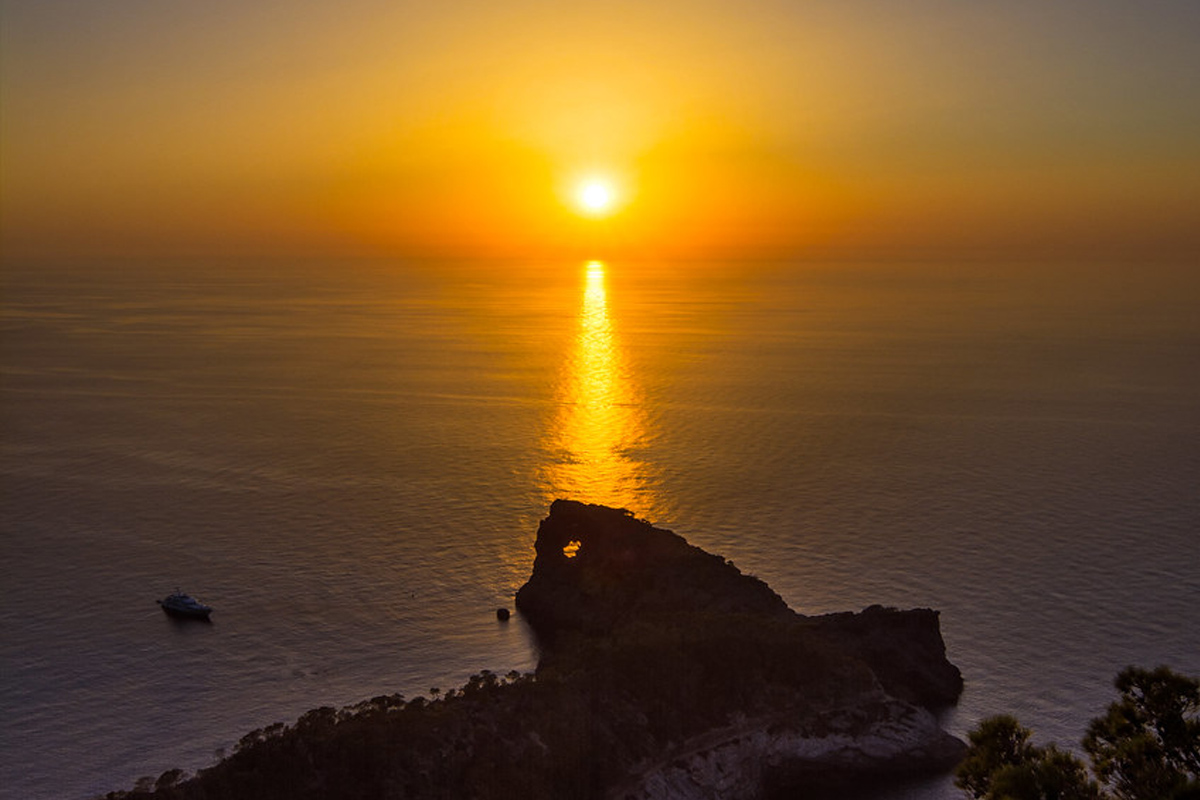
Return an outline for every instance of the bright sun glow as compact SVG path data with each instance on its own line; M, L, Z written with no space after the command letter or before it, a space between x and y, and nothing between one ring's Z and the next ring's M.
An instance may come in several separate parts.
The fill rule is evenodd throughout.
M582 183L578 189L577 200L582 210L588 214L599 215L606 213L612 209L615 197L611 185L603 180L592 179Z

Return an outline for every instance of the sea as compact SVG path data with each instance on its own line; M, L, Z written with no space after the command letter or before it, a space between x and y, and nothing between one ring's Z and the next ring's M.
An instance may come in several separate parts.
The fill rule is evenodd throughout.
M1160 666L1200 676L1200 266L1193 263L788 263L784 262L177 260L4 264L0 313L0 797L84 800L178 767L193 773L233 750L244 733L324 707L400 691L410 698L457 686L479 671L533 671L537 646L522 618L496 619L531 572L536 526L557 496L624 507L763 578L797 611L813 615L877 605L937 608L949 657L965 674L966 693L942 722L960 736L989 714L1013 713L1044 742L1076 749L1089 721L1116 698L1111 679L1126 665ZM171 620L155 602L179 587L215 608L210 624ZM944 800L960 796L948 777L883 790L878 798Z

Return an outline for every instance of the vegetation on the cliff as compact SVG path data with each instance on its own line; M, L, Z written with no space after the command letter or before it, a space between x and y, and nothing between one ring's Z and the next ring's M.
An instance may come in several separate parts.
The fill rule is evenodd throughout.
M188 779L176 769L141 781L132 791L111 793L108 800L184 800L389 798L598 798L660 756L715 730L752 724L768 717L819 738L831 715L844 711L869 731L882 698L916 712L908 701L933 705L958 697L962 676L946 659L935 612L872 608L868 613L809 618L794 614L764 582L741 574L733 565L621 510L556 500L538 532L534 573L517 597L517 607L540 639L542 651L536 675L480 673L461 688L426 699L386 695L340 710L319 707L290 725L278 724L247 734L229 757ZM931 749L926 761L913 769L949 769L962 752Z
M244 735L231 755L187 780L174 769L153 783L145 778L134 791L109 793L109 800L210 800L221 798L300 798L497 798L566 796L590 779L585 770L593 750L607 751L614 746L613 734L586 724L590 710L582 699L564 691L555 682L514 674L502 679L486 671L432 701L420 697L407 701L400 695L381 696L341 710L325 707L309 711L292 725L278 724Z
M187 780L175 769L155 781L144 779L134 791L110 793L109 800L321 799L354 798L597 798L629 769L675 742L736 718L791 708L802 719L806 702L823 706L856 696L872 685L871 672L821 644L780 635L772 620L733 618L696 627L636 626L618 639L569 638L556 645L554 662L534 675L497 676L485 671L433 700L386 695L343 709L312 709L292 725L277 724L245 735L230 756Z
M991 800L1200 800L1200 680L1160 667L1153 671L1129 666L1114 679L1121 698L1110 705L1105 715L1093 719L1081 744L1091 762L1091 773L1082 760L1052 744L1040 748L1031 742L1032 732L1008 714L985 719L970 735L970 750L956 772L956 783L972 797Z

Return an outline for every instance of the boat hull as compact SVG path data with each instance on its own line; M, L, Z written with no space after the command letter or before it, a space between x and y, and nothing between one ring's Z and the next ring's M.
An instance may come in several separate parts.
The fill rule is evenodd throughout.
M204 610L192 609L185 609L173 607L160 602L162 609L167 615L176 618L210 620L211 609Z
M173 617L185 619L197 619L208 620L213 609L189 596L182 593L176 592L165 599L157 601L165 613Z

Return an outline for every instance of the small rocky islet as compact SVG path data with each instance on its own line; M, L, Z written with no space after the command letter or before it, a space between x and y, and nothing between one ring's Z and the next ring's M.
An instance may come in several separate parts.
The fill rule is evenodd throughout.
M933 712L956 702L964 686L960 671L946 659L936 610L872 607L860 612L807 617L793 611L762 580L741 573L733 564L622 510L558 499L538 528L533 574L516 595L516 609L537 635L541 655L535 674L500 677L486 671L434 700L385 695L343 709L315 708L293 723L250 732L225 759L189 778L173 769L133 790L107 794L109 800L241 798L591 798L613 800L846 796L856 786L946 772L962 759L967 746L941 729Z

